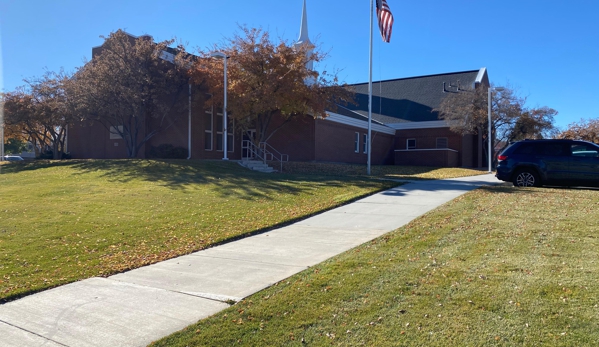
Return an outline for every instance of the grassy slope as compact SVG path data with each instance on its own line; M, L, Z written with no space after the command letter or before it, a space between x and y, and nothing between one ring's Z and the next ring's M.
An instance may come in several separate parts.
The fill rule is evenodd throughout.
M361 178L309 176L296 174L268 175L248 171L235 163L195 161L124 161L82 161L21 163L0 165L0 302L79 279L112 274L204 248L219 242L297 219L398 184Z
M409 180L430 179L439 179L460 177L484 174L488 172L479 170L463 168L442 168L414 166L376 165L371 167L371 176L376 177L390 179L405 179ZM289 173L306 173L311 174L334 175L342 174L348 176L363 176L366 172L365 165L349 164L319 163L288 162L284 164L283 171Z
M505 185L471 192L387 235L329 260L258 293L216 315L158 342L154 346L278 346L282 345L405 346L593 346L599 341L599 287L595 284L599 269L599 248L597 211L599 207L599 192L595 190L543 189L516 189Z

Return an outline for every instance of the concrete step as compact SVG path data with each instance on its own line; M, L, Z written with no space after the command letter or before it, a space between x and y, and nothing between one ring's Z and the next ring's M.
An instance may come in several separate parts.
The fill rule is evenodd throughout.
M277 170L275 170L267 164L263 163L262 161L250 160L243 160L239 163L243 166L252 170L267 173L273 172Z

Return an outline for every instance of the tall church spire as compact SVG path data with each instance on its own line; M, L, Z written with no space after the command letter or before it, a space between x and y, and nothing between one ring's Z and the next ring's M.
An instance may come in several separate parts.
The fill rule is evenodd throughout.
M303 8L301 22L300 31L300 35L298 39L296 44L301 44L306 43L310 44L308 33L307 11L306 10L306 0L304 0L303 4Z
M306 0L303 0L303 8L301 22L300 30L300 34L298 39L294 46L299 47L299 46L308 45L308 49L307 53L309 57L312 53L313 45L310 41L308 34L308 23L306 5ZM310 60L306 63L306 67L311 70L313 70L313 62L314 61ZM315 82L311 80L306 82L307 84L311 84Z

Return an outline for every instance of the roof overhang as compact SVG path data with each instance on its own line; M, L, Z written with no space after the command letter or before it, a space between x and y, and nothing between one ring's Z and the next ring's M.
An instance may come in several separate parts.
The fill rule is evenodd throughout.
M327 112L328 116L322 120L324 120L342 124L364 129L368 129L368 120L361 120L345 116L335 113L331 112ZM395 135L395 129L391 128L391 127L374 123L371 123L371 129L374 131L391 135Z
M488 78L487 71L486 67L484 67L479 70L479 71L474 82L473 88L476 88L477 86L482 84L487 86L488 87L489 86L489 82Z
M437 121L413 122L407 122L387 124L387 126L397 130L404 130L421 129L444 128L449 128L450 124L444 120Z

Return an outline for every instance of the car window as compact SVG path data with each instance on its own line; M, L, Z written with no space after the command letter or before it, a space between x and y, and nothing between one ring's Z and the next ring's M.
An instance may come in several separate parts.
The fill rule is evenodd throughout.
M523 142L514 150L514 154L527 155L559 156L570 156L570 151L567 144L558 142Z
M568 156L570 155L570 151L567 145L568 144L563 143L553 142L544 142L546 143L542 143L541 153L542 155L551 156Z
M535 148L534 143L521 143L518 147L514 149L514 154L523 154L530 155L535 154L539 151L536 151Z
M599 155L599 147L594 146L589 144L580 143L576 143L571 145L571 147L572 155L576 157L598 157Z

